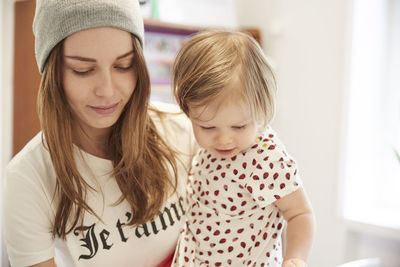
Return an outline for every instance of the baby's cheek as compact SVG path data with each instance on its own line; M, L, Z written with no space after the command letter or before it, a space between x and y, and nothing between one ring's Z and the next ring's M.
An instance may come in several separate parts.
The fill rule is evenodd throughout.
M255 132L252 128L251 130L245 131L243 132L242 137L243 143L242 141L242 146L244 146L244 148L247 148L251 146L255 143L256 139L256 130Z
M195 132L194 134L197 142L200 146L204 148L208 148L208 145L209 147L212 140L212 137L198 132Z

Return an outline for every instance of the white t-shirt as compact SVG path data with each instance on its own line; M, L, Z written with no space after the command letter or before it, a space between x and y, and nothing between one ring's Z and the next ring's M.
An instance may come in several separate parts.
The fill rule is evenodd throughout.
M281 234L285 223L281 212L274 203L277 199L282 198L298 189L301 185L296 163L285 151L283 146L272 129L269 126L262 136L258 137L255 143L246 151L230 158L221 158L204 149L198 152L193 161L188 184L188 212L186 218L186 224L179 240L173 266L181 267L198 266L281 266L282 260Z
M75 156L78 168L82 176L96 191L88 190L87 202L103 221L99 221L94 215L85 213L83 226L76 226L64 241L57 237L54 239L51 232L57 208L58 199L53 197L56 183L55 172L48 152L43 145L41 132L32 139L12 160L7 167L3 189L4 235L5 241L12 266L26 266L36 264L54 257L59 267L86 266L106 267L113 266L156 266L174 251L178 235L184 221L185 209L185 187L191 156L194 152L195 146L190 123L183 114L177 115L165 115L162 120L152 113L155 123L165 139L176 149L181 152L182 164L179 165L179 184L177 192L168 199L155 219L137 227L125 226L131 215L130 205L125 201L118 205L114 205L122 194L115 180L110 174L113 168L111 161L93 156L75 147Z

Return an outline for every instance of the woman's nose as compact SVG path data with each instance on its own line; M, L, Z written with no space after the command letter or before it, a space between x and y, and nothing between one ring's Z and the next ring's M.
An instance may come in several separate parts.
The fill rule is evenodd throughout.
M111 71L102 71L99 75L96 85L95 92L96 95L102 97L109 97L113 96L115 88L114 87Z

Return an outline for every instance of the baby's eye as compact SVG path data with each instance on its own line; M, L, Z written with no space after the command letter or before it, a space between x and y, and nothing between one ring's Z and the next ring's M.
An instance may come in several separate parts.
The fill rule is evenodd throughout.
M215 128L216 127L211 126L209 127L205 126L201 126L200 125L201 129L206 130L211 130Z
M238 130L243 129L247 126L245 125L242 125L238 126L232 126L233 129L237 129Z

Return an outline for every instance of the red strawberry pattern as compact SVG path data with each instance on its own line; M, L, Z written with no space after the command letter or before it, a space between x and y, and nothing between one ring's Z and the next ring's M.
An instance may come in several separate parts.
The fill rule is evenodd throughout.
M283 146L272 129L268 127L265 133L257 138L256 142L247 150L231 158L221 158L204 149L199 151L193 161L189 179L187 199L189 208L185 226L180 236L172 266L281 266L282 259L281 235L285 222L274 202L298 189L302 185L297 169L297 164L285 151Z

